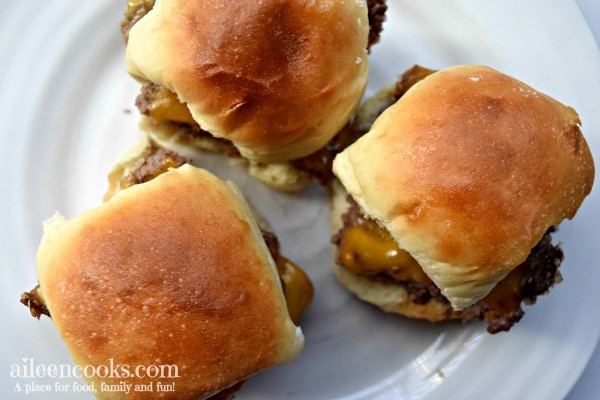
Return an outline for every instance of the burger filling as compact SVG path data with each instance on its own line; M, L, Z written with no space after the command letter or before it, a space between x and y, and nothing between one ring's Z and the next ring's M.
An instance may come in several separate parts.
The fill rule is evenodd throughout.
M381 227L378 223L364 215L355 201L348 195L349 208L342 217L343 225L340 231L333 236L332 241L337 247L337 263L353 273L369 277L379 281L396 283L405 287L408 293L408 301L417 304L427 304L432 301L441 303L447 306L445 316L440 319L484 320L488 322L487 330L491 333L509 330L524 314L520 304L534 304L538 295L546 294L550 288L562 280L558 269L563 259L563 254L560 248L552 244L550 234L555 229L550 229L532 250L527 259L513 270L485 297L475 304L459 311L452 310L450 304L437 287L424 272L416 260L398 246L388 231Z

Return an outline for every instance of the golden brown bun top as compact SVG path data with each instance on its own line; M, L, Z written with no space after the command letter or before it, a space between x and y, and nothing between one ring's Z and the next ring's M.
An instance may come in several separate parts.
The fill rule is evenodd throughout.
M290 320L276 268L247 205L235 189L206 171L185 164L150 181L121 191L101 206L68 220L56 215L47 224L37 256L37 269L42 292L55 325L79 365L106 365L110 362L129 366L132 373L138 365L176 365L179 376L158 380L175 383L176 392L164 392L168 398L187 399L203 398L278 363L292 361L303 347L303 334ZM148 377L92 377L95 382L120 383L148 383ZM145 398L142 391L128 398Z
M366 2L362 0L340 1L329 0L313 2L299 0L177 1L157 0L153 9L131 28L126 54L128 72L140 80L154 82L175 92L181 101L187 104L194 118L205 131L232 141L245 157L256 161L273 162L295 159L312 153L324 146L350 118L366 86L368 63L366 51L369 27Z
M484 297L508 272L522 262L550 226L573 217L592 187L594 176L594 164L587 144L579 129L580 119L575 111L513 78L488 68L479 66L456 66L433 74L416 85L377 119L370 132L339 155L334 162L334 171L346 188L367 214L380 221L391 233L401 247L411 253L456 309L461 309Z

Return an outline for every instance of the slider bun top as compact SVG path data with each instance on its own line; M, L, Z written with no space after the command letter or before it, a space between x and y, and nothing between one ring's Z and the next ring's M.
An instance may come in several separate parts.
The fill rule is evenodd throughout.
M247 204L236 189L207 172L189 165L185 165L165 173L150 181L122 190L101 206L69 219L56 215L47 222L37 256L37 270L42 293L55 325L78 364L99 366L114 363L128 366L132 375L137 366L176 365L179 376L171 378L176 390L170 398L185 399L204 398L259 371L279 363L292 361L299 353L304 342L301 330L292 323L288 313L276 267ZM127 383L148 383L148 378L132 376L95 376L88 380L110 384ZM143 392L132 392L130 398L145 398ZM100 393L110 398L111 393Z
M312 153L324 146L350 118L362 95L367 81L368 63L366 51L369 27L366 2L362 0L309 2L300 0L176 1L157 0L152 10L132 27L125 56L128 72L141 81L150 81L174 91L182 102L186 103L194 118L204 130L233 142L244 157L261 162L280 162L302 157Z
M511 270L524 260L549 227L573 216L592 187L594 176L594 165L589 148L579 128L580 121L576 111L513 78L486 67L463 65L440 71L418 83L378 118L369 132L339 155L333 163L334 172L365 213L380 222L392 235L399 245L414 257L456 310L461 309L481 299Z

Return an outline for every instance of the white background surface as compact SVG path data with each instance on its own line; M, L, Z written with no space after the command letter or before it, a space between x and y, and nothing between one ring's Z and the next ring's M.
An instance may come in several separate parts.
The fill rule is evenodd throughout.
M594 352L587 367L574 387L567 397L567 400L588 400L600 399L600 345L597 344ZM577 0L578 3L596 39L597 44L600 44L600 1L596 0ZM597 105L595 114L600 115L600 105ZM600 311L600 303L595 306ZM598 165L597 159L595 164Z
M49 216L57 206L69 216L96 203L104 189L97 184L104 181L106 169L131 140L136 121L132 114L123 115L123 109L131 108L136 86L122 74L122 63L113 65L105 61L120 57L121 47L103 41L106 35L113 35L116 16L111 9L73 1L14 0L2 6L23 11L6 22L0 13L0 49L10 49L0 57L2 138L13 138L2 142L2 177L12 185L2 187L1 202L25 204L27 212L11 207L2 222L2 244L11 243L12 249L2 248L2 310L7 322L3 323L0 380L5 390L7 365L22 356L33 356L40 362L70 362L49 320L34 321L15 302L18 292L29 288L35 279L31 266L41 220ZM523 321L507 335L490 338L481 334L481 326L431 326L384 316L351 299L324 275L317 280L317 306L310 310L305 324L309 345L299 363L258 376L240 393L239 399L264 398L265 389L280 390L289 398L323 398L326 389L344 398L391 398L396 378L424 388L426 398L514 398L535 398L532 393L545 393L544 399L563 397L579 374L594 344L584 340L595 335L559 327L545 315L569 322L569 315L554 315L555 310L571 313L585 326L573 286L578 277L571 267L574 259L586 261L586 253L568 252L567 280L532 309L527 309ZM460 36L471 29L502 34L504 27L494 25L495 20L459 19L466 25L454 26L448 22L459 15L430 15L441 22L437 29L423 29L421 20L404 21L422 36L412 39L440 46L431 48L401 42L385 48L395 55L401 49L403 60L414 60L436 68L453 61L489 62L521 75L535 87L540 82L566 102L581 105L586 122L599 127L598 104L580 104L579 97L586 98L585 89L574 93L559 81L571 78L566 70L555 83L544 72L557 66L534 63L532 71L528 45L519 48L514 32L504 32L508 38ZM283 248L296 253L289 254L291 259L320 251L318 244L327 240L327 234L316 231L299 251L288 246L307 237L282 225L275 231L284 235ZM599 393L598 350L568 399L595 399ZM412 368L400 368L406 373L389 376L389 381L348 395L347 386L369 383L369 371L376 367L378 373L389 373L413 357ZM518 47L522 57L487 52L486 43ZM580 1L593 26L599 21L597 0ZM586 206L578 220L562 229L566 237L593 215ZM458 378L437 379L429 363L437 363ZM372 86L387 82L394 75L374 64L377 81ZM276 196L263 205L267 211L285 205L286 196ZM552 37L558 47L568 52L568 32L563 32L564 37ZM75 12L76 18L48 21L49 9L60 16ZM547 42L549 33L540 28L539 36L528 29L527 37ZM319 198L311 190L300 200L309 206ZM335 330L321 328L335 316L342 319ZM514 8L514 19L522 18L517 1L507 1L505 6ZM577 16L550 14L551 22L561 28L560 20ZM55 57L57 49L73 58L73 65ZM308 207L315 212L302 217L318 221L322 208ZM365 330L361 318L377 324L377 331ZM247 184L251 197L264 195L261 189ZM412 2L396 0L420 17L424 15L411 8ZM467 8L482 9L473 2L455 2ZM533 6L525 6L525 15L534 19ZM579 26L571 26L574 35L586 34ZM548 53L548 59L564 62L560 55ZM394 344L382 352L377 342ZM318 369L323 361L336 368ZM410 65L391 66L396 73ZM544 1L523 4L536 4L547 12ZM294 390L303 379L311 384ZM54 395L21 398L65 398ZM103 136L90 133L110 133L110 143ZM98 150L92 153L78 151L92 147ZM528 24L516 23L517 29L526 29ZM586 291L593 285L581 280ZM551 393L543 391L545 386L555 388ZM501 5L498 20L504 22ZM353 309L340 317L340 310ZM98 97L98 88L108 89ZM394 346L410 341L411 346ZM327 352L333 348L342 352Z

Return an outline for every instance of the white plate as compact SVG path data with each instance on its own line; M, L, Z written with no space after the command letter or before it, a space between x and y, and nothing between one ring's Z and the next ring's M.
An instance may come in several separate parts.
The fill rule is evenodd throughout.
M507 334L488 335L483 324L431 324L384 314L356 300L339 287L329 272L328 213L323 190L313 187L297 196L275 193L248 179L238 169L228 169L212 156L204 164L222 176L235 180L271 222L282 243L282 251L307 269L315 284L316 298L302 322L307 344L301 358L294 364L274 368L251 379L238 394L237 399L364 399L529 398L560 399L566 395L584 368L599 336L600 270L596 266L600 251L596 243L598 191L591 193L574 221L562 224L558 237L567 253L562 269L565 280L534 307L526 307L524 319ZM118 26L125 0L104 2L12 0L4 3L0 21L1 200L4 212L0 230L2 270L0 298L3 315L0 398L63 399L86 398L77 392L57 393L55 383L70 385L74 379L46 377L18 378L9 376L12 366L32 362L36 365L71 364L70 357L48 318L35 321L18 301L20 293L35 286L34 259L43 220L57 210L69 216L99 204L106 186L106 173L117 158L137 138L134 100L138 85L125 74L123 63L124 48ZM600 56L589 30L575 3L513 0L501 2L392 0L382 41L373 49L369 94L415 63L436 69L459 63L487 64L512 75L574 107L580 112L583 128L597 160L600 148ZM18 382L24 390L26 384L51 384L51 393L24 394L13 390Z

